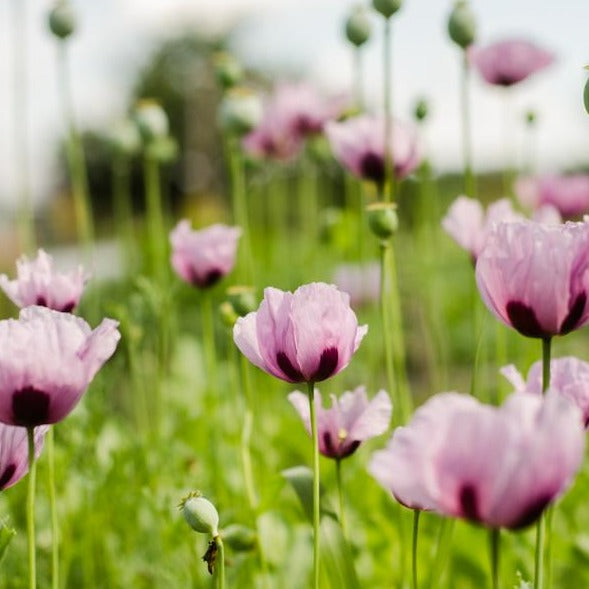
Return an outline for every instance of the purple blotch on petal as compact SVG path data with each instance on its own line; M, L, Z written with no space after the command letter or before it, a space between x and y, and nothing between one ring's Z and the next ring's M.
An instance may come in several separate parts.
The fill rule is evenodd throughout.
M477 491L474 485L466 483L461 487L459 495L459 504L460 502L462 516L473 521L480 521L480 515L478 511L478 502Z
M508 527L515 530L524 528L535 522L540 516L552 499L552 495L546 494L548 495L542 495L533 500L522 512L515 522Z
M48 306L46 298L42 295L38 295L35 302L37 304L35 305L46 307Z
M76 305L75 302L71 302L67 304L63 306L64 307L60 310L63 312L72 312Z
M339 454L339 458L345 458L351 455L357 450L360 445L361 441L355 440L350 443L345 445L342 449Z
M543 338L550 335L545 332L540 325L532 308L525 304L518 301L509 301L506 306L506 311L511 324L518 332L527 337Z
M576 328L583 315L587 299L586 293L583 291L577 295L572 306L571 306L568 314L562 323L560 329L560 334L566 334Z
M325 454L331 457L337 457L338 454L336 448L333 443L331 435L329 431L323 432L323 439L325 450Z
M382 157L371 152L367 152L362 158L360 162L360 169L362 177L367 178L377 183L381 183L384 181L385 173L383 158Z
M13 393L12 402L12 408L14 424L25 427L31 427L46 424L49 413L50 397L47 393L38 390L32 387L27 387Z
M4 470L0 476L0 490L4 489L11 479L16 470L16 464L9 464Z
M278 352L276 358L277 363L279 367L288 379L289 379L293 382L301 382L305 380L301 372L294 367L291 362L287 355L283 352Z
M338 349L334 347L326 349L322 352L318 368L312 376L311 379L312 382L318 382L326 379L333 375L337 367L339 356Z

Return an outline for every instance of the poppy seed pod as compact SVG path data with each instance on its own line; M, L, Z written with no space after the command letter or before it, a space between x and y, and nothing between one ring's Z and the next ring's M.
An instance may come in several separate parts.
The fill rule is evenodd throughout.
M127 119L119 122L112 129L108 138L111 147L116 154L128 157L130 157L138 153L141 146L141 139L138 128L132 121Z
M348 41L358 48L369 40L371 32L371 23L366 9L361 6L356 6L346 21L345 26L345 33Z
M230 134L243 135L253 130L261 121L263 112L261 100L256 93L246 88L238 87L230 90L225 94L219 108L219 121L222 128Z
M386 18L389 18L399 10L402 4L402 0L373 0L372 4L374 9L381 14Z
M217 80L223 89L230 89L240 83L244 76L243 68L233 55L219 51L213 58L215 73Z
M210 534L214 537L218 535L219 516L217 510L214 505L197 491L189 494L187 497L183 498L180 504L180 508L187 523L194 531L205 534Z
M414 115L415 119L419 122L423 122L427 118L428 114L428 104L426 100L422 98L417 101L414 108Z
M396 210L396 205L392 203L375 203L367 207L368 222L371 230L376 236L384 240L390 239L398 228L398 218Z
M474 15L468 3L464 0L459 0L455 5L450 15L448 22L448 32L451 40L464 50L474 42L476 34L476 23Z
M54 35L58 38L63 40L70 36L75 30L76 21L75 14L70 2L59 1L50 11L48 17L48 25L51 32Z
M227 294L228 300L236 312L240 316L244 316L251 312L255 311L258 305L258 301L256 296L256 292L253 287L243 286L233 286L227 289Z
M157 138L167 136L169 131L169 123L167 115L162 107L157 101L150 99L142 99L136 104L134 115L134 119L141 135L144 140L148 142L152 141Z

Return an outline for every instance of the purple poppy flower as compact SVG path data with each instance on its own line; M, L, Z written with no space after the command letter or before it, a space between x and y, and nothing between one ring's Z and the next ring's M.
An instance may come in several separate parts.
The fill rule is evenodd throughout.
M490 84L508 87L524 80L534 73L543 69L554 62L554 55L530 42L523 40L506 40L483 47L471 47L468 53L471 64L475 66L483 78Z
M319 450L324 456L338 460L349 456L354 453L363 441L382 434L388 429L392 413L392 405L388 394L382 389L370 402L367 397L365 387L361 386L351 392L347 391L338 399L335 395L331 395L332 406L328 409L324 409L320 392L315 390L314 400L316 409L319 446ZM311 435L309 399L308 395L299 391L289 394L288 399L301 416L307 432Z
M53 266L53 258L40 248L34 260L29 260L26 256L22 256L16 263L17 269L17 278L11 281L5 274L0 275L0 287L17 306L22 308L33 305L43 306L59 311L70 312L78 305L84 289L85 283L88 277L84 272L81 266L75 271L64 273L57 272Z
M582 413L585 427L589 428L589 364L575 357L570 356L552 359L550 365L550 388L576 405ZM526 382L513 364L503 367L500 371L515 388L520 391L525 390L533 393L542 394L542 362L538 361L531 365Z
M0 490L3 490L16 484L28 471L28 438L26 428L0 423ZM50 426L41 426L36 428L34 432L35 456L39 456L43 447L44 437Z
M72 411L98 370L114 352L120 337L116 321L105 319L93 332L85 321L68 313L60 313L37 305L21 310L18 320L11 319L0 321L0 349L4 350L0 356L0 422L27 427L56 423L64 418Z
M238 319L234 327L234 341L242 353L255 365L278 378L290 382L316 382L324 380L336 374L346 367L367 331L367 326L358 326L356 315L350 307L348 295L339 291L335 286L322 283L311 283L300 287L293 293L270 287L265 289L264 298L258 310Z
M476 277L478 287L485 304L499 319L525 336L545 339L557 335L563 335L584 325L589 319L589 307L586 302L589 291L589 224L568 222L561 225L546 225L530 222L516 222L495 224L487 238L485 247L477 258Z
M464 518L494 528L520 529L533 523L547 506L567 488L581 464L584 455L585 437L578 409L557 394L550 392L545 398L527 393L516 393L500 408L485 406L471 397L459 402L454 394L437 395L419 409L407 427L396 430L387 449L377 453L370 470L388 488L399 494L406 505L432 509L444 515Z
M573 175L552 175L533 177L520 177L515 184L515 192L521 204L532 209L537 209L543 205L553 205L565 217L574 217L589 212L589 174L575 174Z
M201 288L209 287L215 284L223 277L232 270L235 263L238 240L241 234L241 229L220 224L216 224L201 230L192 230L188 220L181 220L170 233L170 241L172 245L171 263L178 275L188 283Z
M341 122L331 122L326 125L325 132L337 160L347 169L356 176L372 181L379 185L383 183L385 178L385 119L366 115L360 115ZM419 164L420 156L415 133L406 125L398 121L394 121L392 132L392 153L396 178L403 178L410 174Z
M337 267L334 276L334 282L340 290L347 293L350 297L350 302L353 308L379 301L380 292L380 266L378 262L371 262L362 264L342 264Z

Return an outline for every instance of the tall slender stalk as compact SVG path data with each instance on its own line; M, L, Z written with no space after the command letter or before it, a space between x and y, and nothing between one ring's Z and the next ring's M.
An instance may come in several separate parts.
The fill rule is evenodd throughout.
M462 106L461 110L462 116L463 163L464 169L464 187L466 195L472 197L476 197L476 186L473 172L472 161L472 143L471 139L472 129L472 125L469 84L470 72L470 67L466 51L463 51L463 61L461 87L461 94Z
M381 327L383 339L383 345L385 357L385 364L387 380L387 387L393 399L394 406L400 409L402 405L399 388L395 376L393 352L393 347L391 339L391 324L390 311L388 302L389 290L389 262L390 248L388 240L380 243L380 297Z
M155 276L160 286L164 285L166 272L166 261L165 257L166 243L162 205L160 173L159 164L156 158L151 155L147 152L144 156L143 164L144 184L146 203L147 223L149 235L150 265L150 269Z
M494 589L499 589L499 578L500 556L500 528L493 528L489 530L490 552L492 587Z
M46 436L46 444L48 463L48 477L49 495L51 518L52 544L52 583L51 585L52 589L59 589L59 550L60 536L55 489L55 455L54 430L51 426Z
M313 572L313 589L319 589L320 567L320 480L319 451L316 410L314 399L314 382L308 382L308 393L310 412L310 418L312 434L313 456L313 559L314 563Z
M421 513L419 509L413 509L413 523L412 546L412 589L418 589L418 556L417 552L418 544L419 524L420 514Z
M255 513L258 507L259 502L255 488L250 447L254 416L251 404L251 391L250 386L249 363L246 357L240 353L239 363L240 362L243 397L245 411L241 438L241 453L244 476L244 482L250 510Z
M356 108L360 111L364 111L364 102L363 61L362 50L360 46L355 46L353 52L354 60L353 64L354 72L354 96Z
M130 183L130 170L129 161L127 157L121 154L115 154L112 164L112 185L113 207L117 229L120 241L120 246L126 260L126 269L128 273L132 272L135 266L135 258L136 258Z
M384 49L383 62L384 69L383 82L383 94L385 126L385 147L384 151L385 165L385 183L384 198L385 202L393 202L395 197L395 177L393 143L392 85L392 23L391 18L386 18L385 21L383 51Z
M216 560L217 565L218 585L217 584L218 589L225 589L225 564L224 545L221 536L217 535L214 539L217 547L218 554Z
M341 469L341 459L336 458L336 476L338 492L339 506L339 518L343 536L347 541L347 528L345 514L345 507L343 485Z
M35 498L36 468L35 455L34 427L27 427L28 451L28 484L26 509L27 521L28 551L29 577L29 589L36 589L36 564L35 541L35 514L34 516Z

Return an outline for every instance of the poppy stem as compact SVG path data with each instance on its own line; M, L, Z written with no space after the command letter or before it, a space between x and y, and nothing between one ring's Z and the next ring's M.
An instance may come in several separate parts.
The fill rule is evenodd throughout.
M135 268L136 264L136 249L134 236L133 219L130 186L130 164L127 157L117 153L114 157L112 164L112 186L113 208L118 234L120 241L120 246L125 258L127 274L131 274Z
M492 586L493 589L499 589L499 577L500 555L500 528L493 528L489 530L491 568Z
M364 102L363 79L363 59L361 47L354 47L354 61L353 65L354 69L354 94L356 107L360 112L364 111Z
M55 487L55 455L54 432L53 427L50 427L46 437L46 441L48 465L48 477L49 495L51 519L52 541L52 589L59 589L59 535L60 537L57 510Z
M470 96L470 86L469 82L470 76L470 66L468 60L467 52L463 50L463 62L461 91L462 111L462 137L463 145L464 179L465 194L473 199L476 195L476 188L472 165L471 119Z
M392 86L392 23L391 18L386 18L384 32L384 50L383 63L384 67L383 86L383 100L385 124L384 159L385 185L384 198L385 202L394 202L395 192L395 176L393 146Z
M224 545L220 535L216 535L214 539L218 552L217 561L218 589L225 589L225 566Z
M389 292L388 260L390 247L388 242L382 242L380 249L380 291L381 325L383 338L387 384L389 391L394 400L394 407L402 408L399 391L395 378L392 344L390 336L391 327L391 323L388 300ZM404 416L400 416L401 424ZM398 410L394 412L398 415Z
M314 398L314 382L307 382L310 413L310 418L312 434L313 456L313 546L314 576L313 589L319 589L320 557L320 479L319 456L319 449L316 412Z
M418 589L418 565L417 561L418 553L417 555L419 527L420 511L421 510L415 509L413 511L413 525L412 548L412 584L413 589Z
M340 523L342 530L343 537L347 540L347 529L345 515L345 510L344 497L342 477L341 468L341 459L336 458L336 477L338 490L339 506L339 515Z
M29 589L36 589L36 565L35 542L35 514L34 516L35 498L36 466L35 459L34 427L27 427L28 451L28 467L29 471L26 510L27 520L28 551L29 573Z
M542 339L542 391L545 392L549 388L550 384L550 375L551 353L551 338L550 337Z
M146 204L147 223L147 227L149 235L150 259L149 268L161 287L165 282L165 257L166 237L164 234L164 224L162 206L159 163L155 157L149 153L145 153L143 163L143 173Z

